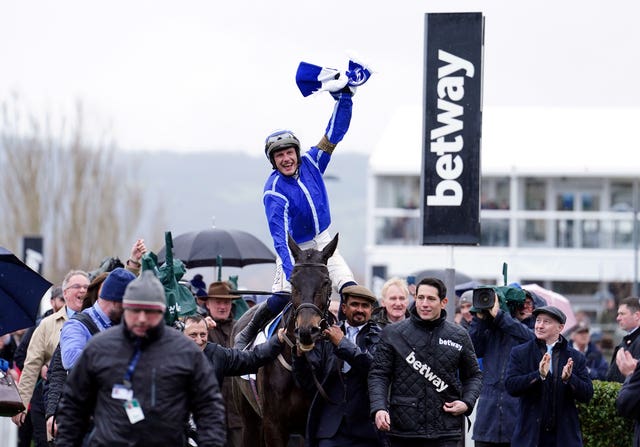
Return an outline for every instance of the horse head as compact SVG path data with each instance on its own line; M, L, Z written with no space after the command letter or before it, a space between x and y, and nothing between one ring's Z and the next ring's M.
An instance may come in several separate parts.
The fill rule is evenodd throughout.
M327 262L336 249L338 241L338 234L320 251L313 249L301 250L290 235L288 239L288 244L295 262L290 278L292 289L292 300L294 311L295 336L298 349L302 352L307 352L313 349L315 342L322 334L323 329L327 325L326 321L332 285L327 266Z

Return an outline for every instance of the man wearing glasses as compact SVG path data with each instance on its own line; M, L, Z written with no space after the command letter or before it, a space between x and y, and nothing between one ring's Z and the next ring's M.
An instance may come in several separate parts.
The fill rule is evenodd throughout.
M82 311L82 304L89 285L88 273L81 270L72 270L66 274L62 284L63 293L65 304L60 310L43 319L34 332L29 345L24 365L18 386L19 392L25 406L28 410L32 394L38 381L46 378L46 368L59 342L61 328L65 322L77 312ZM43 435L46 443L44 419L41 424L34 423L34 437L40 439L39 435ZM13 422L20 427L24 422L26 411L12 417Z

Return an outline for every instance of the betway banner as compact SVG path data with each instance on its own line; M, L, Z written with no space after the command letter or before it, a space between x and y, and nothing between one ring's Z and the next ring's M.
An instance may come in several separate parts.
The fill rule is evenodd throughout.
M446 244L463 245L478 245L480 240L479 206L481 121L482 115L482 66L484 19L481 13L431 13L425 15L425 65L424 88L423 161L421 177L421 206L423 230L422 245Z

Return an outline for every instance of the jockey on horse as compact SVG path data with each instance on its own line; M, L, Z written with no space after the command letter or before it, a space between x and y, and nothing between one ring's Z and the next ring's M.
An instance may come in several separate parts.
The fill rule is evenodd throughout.
M299 139L289 130L277 131L267 136L265 143L265 154L273 167L273 171L266 182L263 194L263 202L270 231L277 254L275 279L272 288L272 295L257 309L248 325L235 337L235 348L244 349L264 325L281 312L290 300L291 288L289 281L293 266L293 257L287 245L287 234L291 235L300 248L322 250L331 240L328 228L331 222L329 203L323 176L335 147L344 137L349 127L352 113L352 96L355 91L355 86L364 83L370 74L367 70L367 78L355 81L352 72L362 75L363 67L350 61L351 70L341 80L336 72L327 82L314 91L329 90L336 101L333 111L324 135L318 144L312 147L301 156ZM337 250L327 263L332 283L340 294L345 286L356 285L352 272ZM297 82L304 96L314 92L305 89L300 81L304 76L301 71L315 66L301 62L297 76ZM316 78L320 80L322 76L319 72Z

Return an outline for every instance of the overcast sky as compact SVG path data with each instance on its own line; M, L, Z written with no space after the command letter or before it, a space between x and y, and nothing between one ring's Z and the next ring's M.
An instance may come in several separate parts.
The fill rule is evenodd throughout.
M315 144L323 132L333 103L328 94L304 99L295 86L294 75L300 60L344 70L350 50L374 67L374 77L355 95L352 127L343 149L370 153L385 126L396 109L422 103L424 13L430 12L483 12L486 18L484 64L484 106L593 106L640 107L640 90L638 86L640 34L638 1L552 0L521 1L389 0L350 1L326 0L321 2L248 0L235 2L110 0L99 2L83 0L31 1L0 0L0 99L5 100L11 91L17 91L31 110L63 114L79 98L85 105L88 120L94 129L111 129L121 149L238 150L261 155L264 136L276 128L291 128L306 144Z

